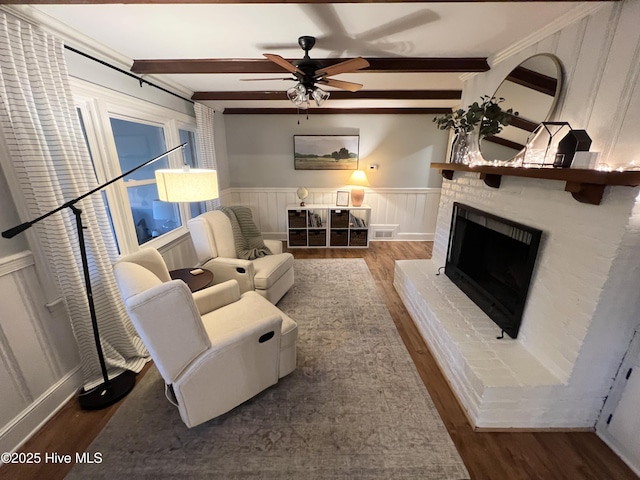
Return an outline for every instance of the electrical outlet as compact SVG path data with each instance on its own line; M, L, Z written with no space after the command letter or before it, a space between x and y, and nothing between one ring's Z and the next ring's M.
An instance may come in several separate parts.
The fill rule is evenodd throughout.
M369 170L372 171L378 171L379 165L377 164L369 164L368 167Z

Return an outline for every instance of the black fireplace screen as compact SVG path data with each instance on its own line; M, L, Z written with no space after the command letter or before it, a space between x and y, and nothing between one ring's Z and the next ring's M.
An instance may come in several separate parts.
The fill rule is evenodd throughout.
M541 237L542 231L508 220L456 202L454 205L445 272L447 276L505 332L512 338L516 338L520 325Z

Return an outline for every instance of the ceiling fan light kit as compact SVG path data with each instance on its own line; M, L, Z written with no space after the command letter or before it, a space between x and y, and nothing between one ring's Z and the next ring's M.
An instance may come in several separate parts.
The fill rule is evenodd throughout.
M286 70L294 76L289 80L298 81L296 85L287 90L287 96L299 109L308 109L311 97L319 107L330 97L330 93L318 87L316 83L353 92L359 91L363 85L351 82L336 80L328 77L342 73L348 73L368 67L369 63L363 57L358 57L325 67L320 62L309 57L309 51L314 47L316 40L313 36L302 36L298 38L298 43L305 53L302 59L292 63L278 55L265 53L265 57Z
M287 95L290 100L299 108L307 108L309 103L309 97L306 89L300 82L293 87L289 88L287 91Z
M313 89L307 89L302 83L298 83L297 85L288 89L287 94L288 98L300 109L307 109L310 103L310 99L312 97L318 107L322 105L330 96L329 92L325 91L318 87L313 87Z
M330 93L321 89L322 88L316 87L312 92L312 96L315 101L316 105L319 106L330 97Z

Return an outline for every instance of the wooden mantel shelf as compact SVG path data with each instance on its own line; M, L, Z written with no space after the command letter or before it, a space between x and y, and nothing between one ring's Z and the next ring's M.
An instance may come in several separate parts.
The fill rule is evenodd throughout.
M532 178L565 181L565 191L569 191L578 202L596 205L600 204L605 186L640 186L640 171L610 172L582 169L560 168L533 168L494 166L485 165L473 167L465 164L445 163L431 163L431 168L435 168L440 170L444 178L452 181L454 171L471 172L480 173L480 177L491 188L500 188L501 179L502 175Z

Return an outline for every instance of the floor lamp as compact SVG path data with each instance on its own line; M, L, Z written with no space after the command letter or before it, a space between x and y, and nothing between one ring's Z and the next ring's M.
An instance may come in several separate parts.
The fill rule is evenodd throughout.
M95 342L103 379L103 383L88 391L79 394L79 405L84 409L92 410L104 408L116 402L128 394L135 384L135 373L127 370L115 377L109 379L101 344L90 280L86 248L83 232L84 228L81 216L82 210L74 206L77 202L101 190L107 186L187 145L184 143L147 161L119 176L109 181L33 220L26 222L2 232L2 237L11 238L24 231L40 221L65 208L70 208L75 215L79 246L81 255L87 300L89 307ZM181 201L189 202L209 200L218 196L217 175L214 170L189 169L186 166L184 170L156 170L156 177L160 200L176 202ZM171 191L178 183L178 192L185 192L184 186L189 184L188 194L174 194L169 198L167 192ZM159 176L158 172L166 173Z

